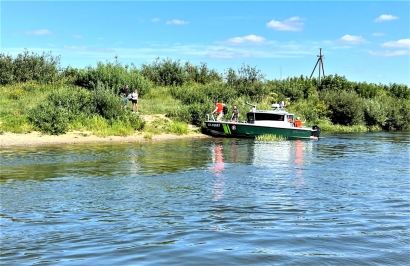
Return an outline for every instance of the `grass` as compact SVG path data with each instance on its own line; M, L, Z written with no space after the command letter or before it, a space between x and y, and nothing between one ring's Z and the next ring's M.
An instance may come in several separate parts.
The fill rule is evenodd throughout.
M152 140L153 136L152 133L147 132L144 136L144 139L148 140Z
M270 134L262 134L264 135L260 135L255 138L255 140L260 141L283 141L287 140L287 138L283 136L281 136Z
M34 131L33 125L30 124L27 118L28 110L35 106L46 98L49 93L55 87L48 85L39 85L29 82L31 83L22 83L5 86L0 86L0 104L1 108L0 113L0 130L2 131L16 133L28 133Z
M173 98L170 92L170 89L166 87L159 87L152 90L146 95L141 99L139 101L139 109L140 113L145 114L165 114L177 107L181 105L180 101Z
M171 133L179 135L184 135L189 133L188 126L187 124L179 122L174 122L168 126L167 130L170 134Z
M155 134L169 133L172 134L181 135L188 134L189 132L188 125L185 123L177 121L173 121L169 119L158 117L155 119L148 125L144 128L144 131L148 133Z
M332 133L363 133L373 131L371 132L381 131L382 129L376 126L370 128L364 125L342 126L344 125L334 125L327 122L322 122L318 124L318 125L321 131L321 132Z

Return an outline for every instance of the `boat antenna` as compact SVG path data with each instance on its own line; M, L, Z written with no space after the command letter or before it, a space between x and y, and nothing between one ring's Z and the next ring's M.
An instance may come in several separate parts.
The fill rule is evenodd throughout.
M310 76L310 78L312 78L313 74L316 69L319 63L319 70L318 68L319 76L319 81L320 83L321 75L321 69L322 71L323 77L325 77L324 71L323 58L324 57L321 52L322 50L322 48L320 48L320 53L321 54L317 55L318 59L314 68Z

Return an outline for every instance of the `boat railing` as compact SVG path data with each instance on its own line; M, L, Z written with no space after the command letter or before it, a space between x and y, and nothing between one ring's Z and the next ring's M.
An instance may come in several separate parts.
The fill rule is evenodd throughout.
M246 102L246 105L252 106L252 107L251 111L254 112L256 111L256 104L251 104L253 103Z
M207 121L215 121L215 119L214 114L206 114L207 116ZM210 119L211 118L213 119Z

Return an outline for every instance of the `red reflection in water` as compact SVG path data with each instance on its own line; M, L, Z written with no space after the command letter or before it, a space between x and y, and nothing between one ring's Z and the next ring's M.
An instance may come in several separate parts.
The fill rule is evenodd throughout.
M295 151L296 175L296 179L294 183L297 186L301 186L305 185L305 181L303 177L302 178L303 162L303 143L301 140L297 140L295 145Z
M222 145L218 144L214 146L215 156L215 166L211 168L211 171L215 172L218 176L219 175L221 174L225 166L223 160L223 156L222 149L223 149Z
M215 164L211 169L212 172L215 173L216 179L213 185L214 201L218 201L222 199L225 190L224 189L225 182L224 182L222 173L225 167L225 164L223 160L223 146L217 143L214 147Z
M296 163L295 169L296 169L295 179L293 183L293 184L297 189L306 185L305 180L302 174L303 172L303 163L304 165L303 156L303 150L304 148L303 143L301 140L297 140L295 146L295 158L294 162ZM301 200L297 203L297 205L302 206L306 205L306 203L303 199L299 199ZM304 216L298 216L298 218L304 218Z

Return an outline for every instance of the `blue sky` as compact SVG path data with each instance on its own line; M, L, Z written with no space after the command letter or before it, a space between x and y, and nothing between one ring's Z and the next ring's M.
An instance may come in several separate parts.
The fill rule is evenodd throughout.
M319 48L322 48L325 75L338 74L352 81L382 84L398 83L410 86L409 69L410 44L409 15L409 1L55 1L2 1L0 2L1 14L1 52L15 56L27 49L31 52L51 51L53 55L60 55L62 67L70 66L80 68L96 65L98 61L114 61L116 56L123 65L133 63L138 67L144 64L153 62L156 58L178 60L196 65L206 63L208 67L222 73L231 68L236 70L246 65L259 69L269 80L289 77L310 76L318 59ZM317 67L313 76L319 76Z

